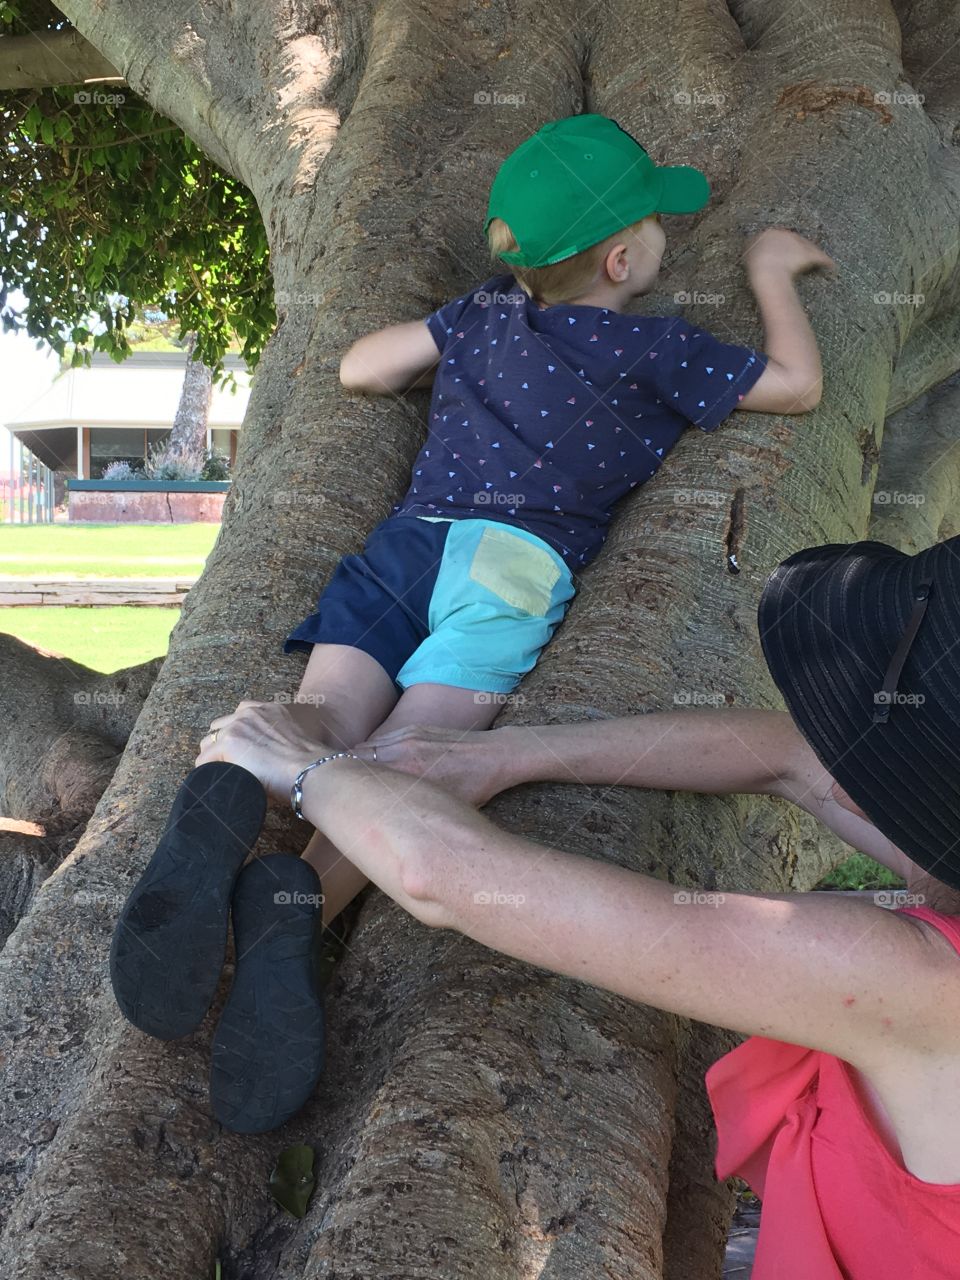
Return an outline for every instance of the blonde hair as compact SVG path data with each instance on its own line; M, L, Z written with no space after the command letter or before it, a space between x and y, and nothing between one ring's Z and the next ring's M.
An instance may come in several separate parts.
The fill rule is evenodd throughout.
M535 300L550 305L569 301L587 292L596 281L600 265L612 242L626 232L635 232L642 224L637 222L572 256L554 264L536 267L527 267L516 264L506 264L526 293ZM498 259L502 253L516 251L519 246L508 224L495 216L487 229L487 238L492 259Z

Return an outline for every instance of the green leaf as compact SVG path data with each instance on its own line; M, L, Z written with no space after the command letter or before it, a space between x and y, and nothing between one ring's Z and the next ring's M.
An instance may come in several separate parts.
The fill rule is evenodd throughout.
M305 1144L288 1148L281 1153L271 1174L268 1186L271 1195L280 1206L297 1218L303 1218L311 1195L315 1187L314 1166L314 1150Z
M41 140L46 144L52 145L55 140L54 122L49 117L45 117L41 120L40 129Z
M24 134L31 139L35 139L40 128L43 118L42 114L38 106L35 104L29 109L22 122L21 127Z

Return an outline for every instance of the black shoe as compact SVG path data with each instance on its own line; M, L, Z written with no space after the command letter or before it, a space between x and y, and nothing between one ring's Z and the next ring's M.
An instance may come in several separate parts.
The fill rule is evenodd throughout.
M265 818L267 797L261 782L249 771L232 763L213 761L194 768L183 781L157 849L123 907L112 940L109 969L117 1003L126 1018L145 1033L161 1039L173 1039L190 1033L200 1024L213 999L224 962L231 892L242 863L256 841Z
M324 1013L316 960L323 936L321 883L313 868L299 856L279 854L260 857L244 868L234 889L232 914L236 955L235 978L213 1041L209 1095L214 1114L224 1127L240 1133L258 1133L280 1127L308 1101L322 1072L324 1053Z

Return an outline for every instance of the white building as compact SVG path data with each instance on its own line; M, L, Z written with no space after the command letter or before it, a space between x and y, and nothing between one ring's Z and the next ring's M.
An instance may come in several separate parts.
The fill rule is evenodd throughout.
M91 368L74 368L61 373L45 392L5 423L6 429L47 467L83 479L98 479L108 463L123 459L134 465L143 461L149 449L169 433L177 411L184 378L186 355L182 352L143 352L134 352L119 365L104 353L93 354ZM238 434L249 398L250 376L239 356L226 356L224 362L237 381L237 390L214 388L208 421L207 444L235 460Z

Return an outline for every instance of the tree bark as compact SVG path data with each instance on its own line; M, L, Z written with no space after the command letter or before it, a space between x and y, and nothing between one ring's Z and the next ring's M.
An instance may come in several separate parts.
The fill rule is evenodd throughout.
M184 381L180 399L168 442L169 450L203 459L206 452L206 432L212 393L212 370L200 360L193 359L196 340L196 333L189 335Z
M283 1132L244 1139L218 1130L205 1101L212 1014L198 1034L174 1045L150 1041L120 1021L104 973L115 910L153 850L175 792L211 719L246 699L292 690L304 665L280 648L336 563L400 495L423 431L426 396L376 401L342 392L336 370L344 346L370 328L418 315L491 274L480 237L484 199L499 160L543 121L587 108L617 117L660 161L697 164L710 174L715 196L702 216L677 221L659 289L640 309L685 314L731 342L760 343L760 328L739 264L745 234L783 222L820 241L842 266L839 279L800 282L824 354L826 398L804 418L735 414L716 436L688 432L659 477L626 502L566 621L503 720L566 722L663 709L708 693L734 705L780 706L761 659L754 612L763 581L780 559L801 547L866 534L887 416L955 371L960 359L923 334L957 325L954 228L960 208L957 168L936 121L898 100L900 27L889 5L861 0L844 6L690 3L680 23L667 3L553 7L548 31L533 3L415 7L392 0L355 7L196 4L182 20L145 1L70 0L66 14L142 95L253 189L269 233L280 320L255 376L221 535L174 631L167 659L70 863L50 880L0 954L5 1033L0 1121L14 1151L2 1189L9 1217L0 1246L5 1275L25 1279L209 1275L219 1254L225 1277L391 1277L694 1280L716 1277L729 1196L715 1181L701 1073L731 1038L503 958L464 939L423 929L377 892L368 895L329 994L330 1065L312 1103ZM522 787L491 806L495 818L521 834L688 884L766 891L810 888L839 850L780 802L571 786ZM318 1149L318 1189L303 1225L276 1213L265 1184L279 1149L302 1140ZM268 847L297 849L304 840L286 814L274 813ZM526 95L523 109L476 101L488 94ZM677 300L694 292L724 296L723 304Z
M75 30L34 32L27 36L0 36L0 91L50 87L110 79L123 79L110 62Z
M0 947L26 912L40 885L72 851L112 776L147 693L161 665L161 658L107 676L60 656L39 651L11 636L0 632L0 721L11 730L0 747L0 860Z

